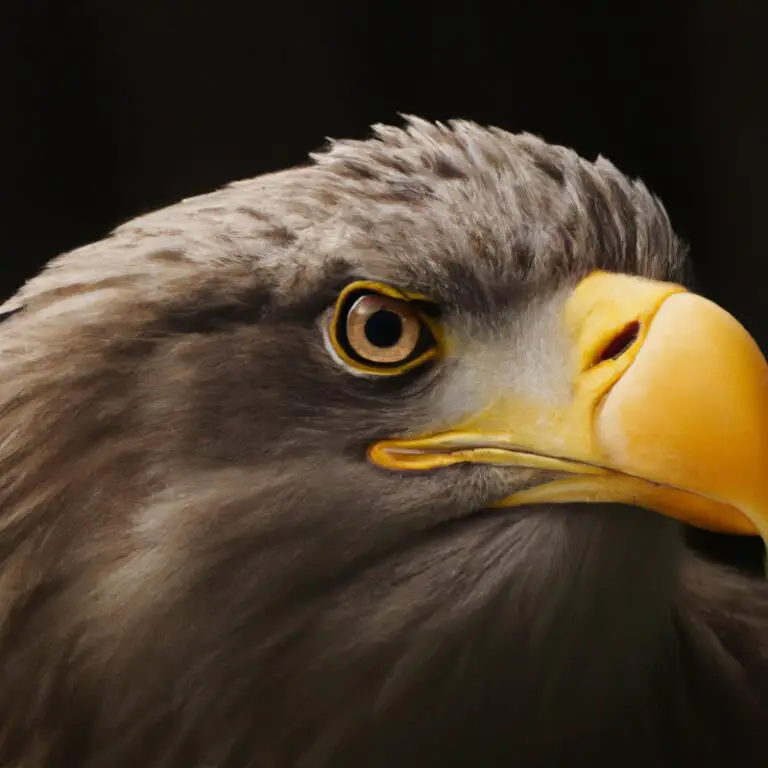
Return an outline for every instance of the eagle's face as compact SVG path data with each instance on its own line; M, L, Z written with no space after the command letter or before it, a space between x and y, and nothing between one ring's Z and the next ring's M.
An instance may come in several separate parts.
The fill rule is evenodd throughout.
M603 160L590 164L563 148L462 123L448 129L415 121L407 131L380 128L377 141L338 143L313 166L246 182L132 222L101 243L63 257L22 291L2 333L2 496L0 588L13 595L0 617L13 630L0 635L0 715L14 735L2 750L20 750L42 724L59 734L48 747L57 760L91 757L80 765L391 765L394 759L465 765L530 754L558 756L584 741L600 719L618 735L674 667L684 551L678 519L733 531L754 533L764 484L734 494L718 472L716 440L729 437L765 453L764 362L742 329L721 310L681 289L685 259L659 202ZM742 402L722 418L711 410L737 390ZM691 413L707 423L691 440Z

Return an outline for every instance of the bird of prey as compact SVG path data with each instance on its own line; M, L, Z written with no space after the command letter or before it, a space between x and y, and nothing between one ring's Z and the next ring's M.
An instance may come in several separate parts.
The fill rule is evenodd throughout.
M410 117L402 127L377 126L369 140L332 142L305 166L244 181L128 222L102 241L60 256L9 300L0 333L0 767L11 768L557 768L572 766L760 766L768 752L768 589L765 582L706 561L685 548L684 524L750 536L768 531L768 366L753 339L726 311L690 290L685 253L659 200L604 159L588 162L566 148L465 121L433 123Z

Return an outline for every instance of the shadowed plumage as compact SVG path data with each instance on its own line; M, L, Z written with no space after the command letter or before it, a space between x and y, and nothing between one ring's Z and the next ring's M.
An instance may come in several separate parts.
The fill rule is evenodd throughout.
M103 241L63 255L23 288L3 309L19 309L0 328L0 765L30 768L161 766L168 768L459 766L546 768L603 761L622 766L756 766L768 752L768 587L687 553L678 521L623 505L556 504L489 510L502 497L552 479L548 469L462 464L431 472L386 472L366 455L373 442L437 430L462 418L478 401L485 381L559 397L552 307L594 269L674 282L685 280L685 255L658 200L603 159L589 164L570 150L461 121L442 126L411 119L405 129L378 126L373 140L335 142L309 166L248 180L129 222ZM323 327L340 291L353 280L372 280L424 295L437 305L455 353L399 376L356 376L329 353Z

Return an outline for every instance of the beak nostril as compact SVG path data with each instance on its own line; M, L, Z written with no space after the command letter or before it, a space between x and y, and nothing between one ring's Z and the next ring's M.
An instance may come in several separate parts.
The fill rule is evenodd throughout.
M641 326L638 321L633 321L628 324L605 345L593 361L593 367L608 360L617 359L632 346L639 336Z

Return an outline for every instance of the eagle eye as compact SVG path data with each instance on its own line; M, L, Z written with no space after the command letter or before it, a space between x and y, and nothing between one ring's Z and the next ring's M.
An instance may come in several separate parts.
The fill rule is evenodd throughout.
M331 319L328 336L334 351L343 362L358 372L371 375L399 375L424 363L435 356L438 350L435 319L426 310L426 303L421 297L402 293L386 285L360 280L346 287L337 300Z

